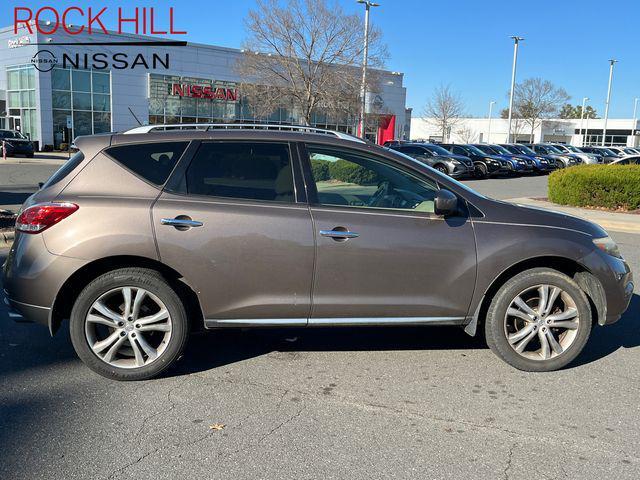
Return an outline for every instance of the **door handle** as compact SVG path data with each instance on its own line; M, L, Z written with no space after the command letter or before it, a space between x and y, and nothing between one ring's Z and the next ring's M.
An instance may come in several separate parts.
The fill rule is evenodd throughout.
M203 226L203 222L193 220L189 217L185 216L179 216L175 218L161 218L161 224L163 225L172 226L176 228L181 230L185 230L194 227L199 227Z
M337 227L332 230L320 230L320 236L332 238L335 240L346 240L359 237L359 233L349 231L343 227Z

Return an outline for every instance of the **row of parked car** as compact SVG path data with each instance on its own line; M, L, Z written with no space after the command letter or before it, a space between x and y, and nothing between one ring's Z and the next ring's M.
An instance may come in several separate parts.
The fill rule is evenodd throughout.
M385 143L386 147L414 158L454 178L486 178L494 176L510 176L528 174L546 174L556 169L582 164L636 163L635 156L640 160L640 150L627 147L578 147L561 144L441 144L418 142L404 142L394 141Z

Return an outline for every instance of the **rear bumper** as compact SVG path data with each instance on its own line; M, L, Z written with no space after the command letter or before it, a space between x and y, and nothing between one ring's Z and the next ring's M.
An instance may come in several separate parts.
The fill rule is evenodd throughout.
M37 323L45 326L49 326L50 308L26 304L12 300L8 297L8 293L5 289L5 295L4 302L8 309L8 315L10 319L20 323Z
M3 287L10 310L10 315L14 320L34 322L47 326L51 329L52 310L58 293L68 278L87 261L51 254L46 248L42 235L31 235L17 232L15 239L3 268Z

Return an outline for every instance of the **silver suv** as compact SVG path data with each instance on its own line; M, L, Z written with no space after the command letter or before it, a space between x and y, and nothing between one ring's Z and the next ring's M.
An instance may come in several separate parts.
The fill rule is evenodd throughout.
M414 159L343 134L301 127L199 126L179 130L158 126L141 127L126 133L77 138L78 152L23 205L16 224L16 237L4 267L4 289L14 316L44 324L53 335L68 318L71 338L79 357L97 373L117 380L139 380L156 376L179 359L192 329L355 326L458 325L472 336L483 328L490 348L501 358L518 369L545 372L565 366L581 352L595 324L606 325L618 320L629 304L633 289L632 273L612 240L601 227L574 217L491 200Z

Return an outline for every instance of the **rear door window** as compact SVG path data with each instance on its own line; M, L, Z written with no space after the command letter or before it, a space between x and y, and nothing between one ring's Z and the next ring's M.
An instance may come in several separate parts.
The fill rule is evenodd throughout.
M240 199L294 203L294 185L290 152L288 144L235 142L202 143L186 171L184 188L187 194Z
M106 153L129 170L146 181L158 186L165 183L178 160L185 150L189 142L158 142L156 143L148 143L124 145L116 146L106 149Z

